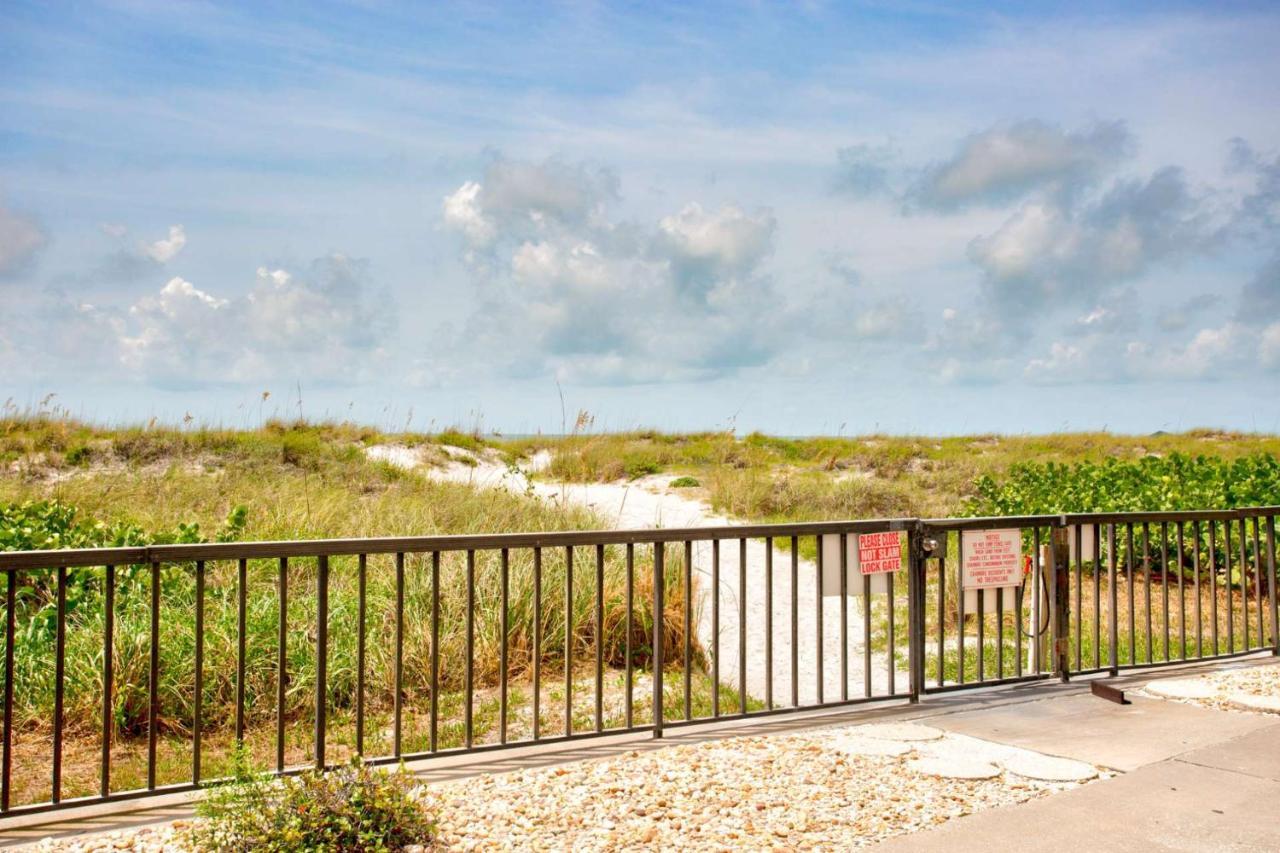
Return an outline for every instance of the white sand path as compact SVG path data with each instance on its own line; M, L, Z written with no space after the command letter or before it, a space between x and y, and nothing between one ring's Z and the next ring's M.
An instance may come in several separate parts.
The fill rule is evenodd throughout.
M542 470L550 463L550 452L540 451L515 470L494 456L446 446L451 462L426 468L421 454L412 448L381 444L367 449L368 456L407 468L420 468L430 478L532 495L556 504L588 507L616 529L733 526L739 522L715 513L706 503L691 496L688 489L670 489L671 475L655 475L628 482L577 484L530 479L526 474ZM820 585L815 562L802 558L797 562L796 607L798 702L803 705L818 703L817 600L822 599L822 700L829 703L844 698L841 688L840 631L841 603L840 595L819 595ZM749 696L762 701L767 697L766 626L767 553L763 540L746 540L746 689ZM719 574L719 673L721 684L737 687L741 683L739 661L740 539L721 540ZM791 559L786 540L773 552L772 603L773 704L783 707L791 703ZM713 547L709 540L692 544L697 641L714 655L715 641L712 600ZM847 638L848 698L864 696L866 667L861 596L847 597ZM881 649L872 653L871 669L872 695L888 694L889 652ZM906 674L899 669L895 676L898 691L906 689ZM899 630L899 643L905 642L905 631ZM721 707L722 714L736 709Z

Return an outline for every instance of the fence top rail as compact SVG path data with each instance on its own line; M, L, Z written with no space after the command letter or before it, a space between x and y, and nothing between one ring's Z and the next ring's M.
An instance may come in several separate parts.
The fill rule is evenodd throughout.
M0 571L71 567L246 559L299 558L366 554L417 553L518 548L662 543L722 539L805 536L828 534L913 530L918 519L899 518L778 524L579 531L556 531L496 534L452 535L181 544L138 547L46 550L0 552Z

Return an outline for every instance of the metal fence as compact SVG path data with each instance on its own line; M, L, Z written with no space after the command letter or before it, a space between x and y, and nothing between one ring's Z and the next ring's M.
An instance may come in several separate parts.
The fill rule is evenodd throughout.
M1234 511L973 519L908 519L700 528L181 545L104 549L0 553L0 571L6 575L0 813L8 815L196 789L228 774L238 753L284 774L352 759L383 763L630 732L652 732L693 724L893 699L915 701L933 692L1279 649L1276 601L1275 507ZM1022 585L1008 593L964 595L958 569L966 534L990 528L1019 529L1031 565ZM888 533L904 569L873 576L855 571L857 536Z

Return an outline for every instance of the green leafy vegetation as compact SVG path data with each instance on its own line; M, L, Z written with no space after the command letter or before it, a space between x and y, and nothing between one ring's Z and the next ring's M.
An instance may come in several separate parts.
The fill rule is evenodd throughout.
M188 839L192 849L230 853L242 851L399 851L410 845L430 845L435 834L434 820L414 793L418 783L404 768L388 772L356 761L330 772L307 771L295 777L278 778L252 771L242 752L238 757L234 779L215 787L196 807L199 820L194 823Z
M973 515L1009 515L1084 512L1119 512L1233 508L1271 505L1280 499L1280 460L1275 455L1259 453L1232 459L1175 452L1165 456L1147 456L1135 459L1111 458L1073 463L1027 462L1015 463L1001 479L986 475L978 477L968 509Z
M674 479L668 484L672 488L688 488L697 487L701 484L696 478L689 476L682 476Z

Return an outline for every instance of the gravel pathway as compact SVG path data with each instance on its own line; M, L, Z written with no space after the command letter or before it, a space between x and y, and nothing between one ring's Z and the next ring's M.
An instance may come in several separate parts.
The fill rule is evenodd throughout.
M874 724L783 735L735 738L643 752L633 751L609 758L434 784L422 788L422 798L439 817L439 850L637 850L660 849L725 850L751 849L800 850L863 847L892 836L923 830L961 816L1077 787L1079 782L1045 782L1031 777L1049 770L1052 777L1067 768L1076 779L1107 778L1097 768L923 726ZM39 850L94 850L183 851L180 823L65 842L44 841Z

